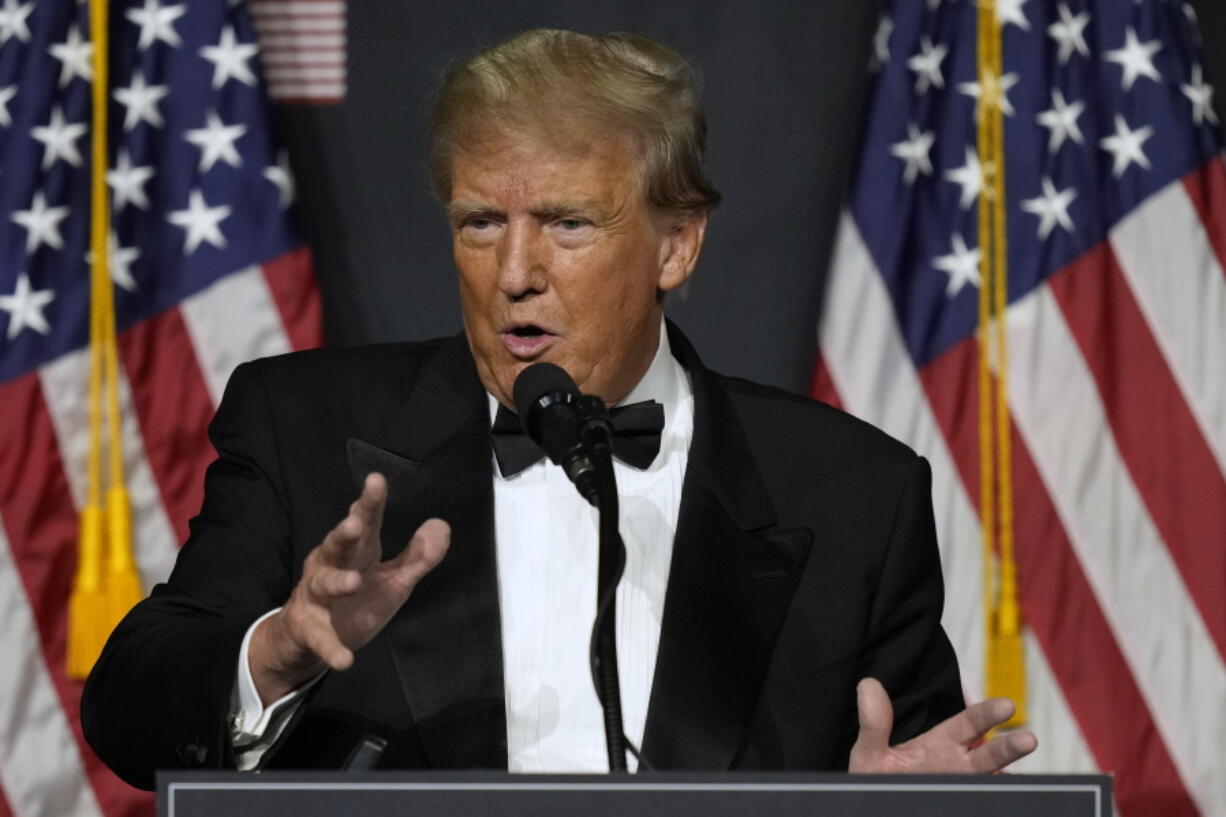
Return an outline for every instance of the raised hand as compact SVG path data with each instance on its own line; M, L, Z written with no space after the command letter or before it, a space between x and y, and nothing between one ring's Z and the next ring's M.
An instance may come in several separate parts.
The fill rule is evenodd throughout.
M295 689L325 669L345 670L352 665L354 651L373 639L407 599L418 581L445 557L450 538L450 527L440 519L429 519L418 528L407 547L393 559L381 561L380 532L387 493L386 480L374 472L366 478L361 495L350 507L348 514L305 559L302 576L280 612L262 621L251 636L248 657L253 679L265 706Z
M986 733L1012 716L1015 705L1007 698L993 698L972 705L910 741L892 747L888 743L893 722L893 709L886 691L876 679L864 678L857 687L860 732L851 752L849 771L855 773L924 773L928 774L985 773L997 771L1035 750L1038 738L1027 730L1001 735L975 746Z

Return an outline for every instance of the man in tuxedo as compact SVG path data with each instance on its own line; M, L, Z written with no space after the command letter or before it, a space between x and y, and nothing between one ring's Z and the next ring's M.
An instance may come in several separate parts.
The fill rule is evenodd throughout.
M385 738L384 766L552 771L607 769L599 707L588 676L587 635L595 608L596 536L593 512L556 467L514 444L512 385L525 366L544 359L564 367L582 390L614 405L654 401L663 424L658 452L616 454L628 564L618 595L617 637L627 735L657 769L847 769L855 771L992 771L1035 748L1029 732L976 742L1013 711L1004 699L964 707L955 658L939 623L943 597L925 462L897 441L827 406L707 370L679 330L663 321L663 298L693 274L717 194L702 169L705 129L694 73L678 55L644 37L534 30L480 54L447 74L433 114L430 162L451 225L463 310L464 334L439 341L303 353L244 365L235 372L209 433L220 456L208 471L204 504L171 577L125 619L108 644L84 692L83 721L90 744L125 780L148 787L157 767L338 766L363 734Z

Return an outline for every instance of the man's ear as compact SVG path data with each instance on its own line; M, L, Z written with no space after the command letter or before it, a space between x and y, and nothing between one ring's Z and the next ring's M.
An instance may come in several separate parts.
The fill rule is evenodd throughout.
M696 266L703 243L708 220L708 215L705 209L684 214L666 216L669 220L666 233L661 244L660 257L660 275L658 283L659 290L667 292L678 287L688 279Z

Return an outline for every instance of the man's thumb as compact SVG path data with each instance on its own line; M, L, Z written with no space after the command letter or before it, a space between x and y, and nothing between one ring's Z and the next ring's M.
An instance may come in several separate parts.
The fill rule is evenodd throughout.
M406 589L410 589L425 575L440 563L446 554L450 543L450 526L441 519L429 519L420 526L414 534L409 544L396 559L396 568L407 585Z
M874 753L888 750L893 720L892 704L884 688L879 681L872 677L862 679L857 686L857 699L860 729L853 753Z

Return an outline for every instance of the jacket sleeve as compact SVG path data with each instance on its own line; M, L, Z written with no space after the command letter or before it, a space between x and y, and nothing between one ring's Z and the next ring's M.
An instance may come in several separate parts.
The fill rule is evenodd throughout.
M941 624L944 589L931 500L931 471L926 459L916 457L899 500L870 611L865 647L859 663L859 677L876 677L889 693L894 709L892 744L908 740L962 710L965 704L956 657Z
M227 720L241 642L249 625L264 612L283 603L292 589L289 510L283 493L275 423L257 362L236 368L208 433L219 457L208 467L202 511L191 521L189 537L167 582L154 587L150 596L132 609L112 634L84 687L81 716L85 737L102 760L125 781L142 788L153 788L155 770L174 768L230 768L233 764Z

